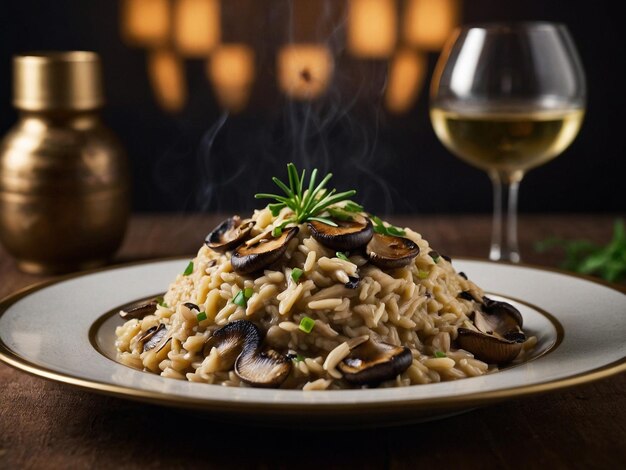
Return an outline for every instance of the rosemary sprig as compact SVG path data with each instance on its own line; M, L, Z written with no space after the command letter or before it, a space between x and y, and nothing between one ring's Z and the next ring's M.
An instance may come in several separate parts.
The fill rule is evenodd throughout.
M296 166L290 162L287 166L288 176L288 185L276 177L272 178L273 182L283 191L285 195L266 193L255 194L255 199L272 199L276 201L268 206L273 216L277 216L283 208L287 207L295 214L273 229L272 236L279 236L284 228L290 223L299 224L309 221L317 221L333 226L338 225L323 214L333 205L345 201L356 194L355 190L337 193L335 189L329 190L325 187L332 177L332 173L328 174L317 184L318 170L313 170L309 179L308 188L304 188L306 169L299 173Z

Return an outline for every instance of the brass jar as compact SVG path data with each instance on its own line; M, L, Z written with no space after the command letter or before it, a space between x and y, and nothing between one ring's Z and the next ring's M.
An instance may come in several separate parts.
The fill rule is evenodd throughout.
M19 120L0 143L0 241L16 259L21 270L33 273L61 273L98 266L110 259L122 242L129 214L129 182L127 158L116 137L102 123L99 112L104 103L101 79L101 67L98 55L92 52L59 52L31 54L13 57L13 103L19 112Z

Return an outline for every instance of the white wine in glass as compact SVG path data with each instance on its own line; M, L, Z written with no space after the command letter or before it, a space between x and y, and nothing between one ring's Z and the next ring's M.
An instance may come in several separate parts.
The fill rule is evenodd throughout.
M584 116L585 96L585 81L583 71L572 42L564 26L545 23L524 23L520 24L497 24L465 27L457 31L446 47L435 72L431 94L431 120L437 136L450 151L465 161L488 172L494 186L494 214L492 241L490 259L518 262L520 258L517 243L517 195L519 184L525 172L548 161L562 153L571 143L578 133Z

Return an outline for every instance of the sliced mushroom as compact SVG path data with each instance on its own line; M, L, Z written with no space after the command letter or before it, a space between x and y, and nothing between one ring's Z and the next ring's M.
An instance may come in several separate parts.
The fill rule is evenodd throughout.
M237 358L242 352L246 345L250 344L257 348L261 341L261 334L258 328L251 322L244 320L238 320L230 323L214 331L204 347L204 356L208 355L213 347L215 347L220 357L220 363L225 370L232 368Z
M402 267L410 264L413 259L419 254L419 247L412 241L407 238L397 236L393 236L375 233L370 242L367 244L366 251L370 261L375 265L383 269L393 269Z
M119 314L120 317L125 320L134 319L139 319L143 318L148 315L155 313L158 303L156 299L151 300L151 301L128 307L125 309L120 311Z
M225 252L233 249L247 239L255 222L251 221L242 224L239 216L236 215L221 222L212 232L208 234L205 240L205 244L211 249L218 252Z
M352 250L365 246L371 239L374 233L372 223L368 218L355 214L351 220L346 220L330 219L337 225L336 227L317 221L312 221L308 223L312 237L323 245L332 249L341 251Z
M483 306L482 308L485 313L503 318L507 323L507 325L517 325L520 329L523 325L523 318L519 310L512 305L506 302L493 300L483 296Z
M350 354L339 363L338 367L346 381L353 384L374 386L379 384L384 381L392 379L406 370L412 362L412 355L409 349L406 347L395 346L384 342L378 342L368 339L368 340L351 350Z
M212 347L216 347L218 351L222 365L226 369L230 369L234 363L235 372L242 380L251 385L259 387L277 387L286 379L290 372L292 365L288 357L273 350L261 351L263 337L258 327L248 320L237 320L215 331L205 346L205 356Z
M145 332L138 340L143 343L143 353L152 349L158 346L161 342L167 336L168 332L167 328L165 324L162 323L157 326L152 327Z
M485 362L499 364L510 362L518 356L522 348L522 343L508 340L465 328L458 328L458 333L457 342L459 347L474 354L479 359Z
M273 237L269 232L257 242L248 246L244 244L240 245L233 253L231 259L231 263L234 270L239 274L249 274L268 266L276 261L285 253L288 243L298 232L298 227L292 227L284 230L279 237Z
M258 387L277 387L286 379L290 372L292 367L292 361L285 355L279 353L271 349L264 351L255 350L244 348L243 352L237 359L235 363L235 371L239 378L251 385Z
M522 349L522 344L527 338L521 328L523 319L520 312L514 307L506 302L494 301L485 297L483 301L482 311L474 312L473 321L477 331L466 328L459 328L457 342L460 347L472 353L481 360L491 363L505 363L515 359Z

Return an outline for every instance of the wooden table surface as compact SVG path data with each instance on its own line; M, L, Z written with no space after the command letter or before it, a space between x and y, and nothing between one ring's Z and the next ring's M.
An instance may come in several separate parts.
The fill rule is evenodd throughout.
M370 468L624 468L626 464L626 374L564 391L501 403L442 420L422 424L377 430L307 431L294 426L290 429L268 429L236 426L214 422L209 415L143 404L95 394L34 377L0 363L0 468L155 468L222 467L253 468L297 467ZM134 216L116 263L173 255L190 255L198 249L205 235L218 219L214 216ZM485 216L443 216L439 217L398 217L390 219L417 228L440 252L455 256L486 257L491 220ZM610 238L614 216L524 216L520 222L521 247L526 262L554 266L557 260L554 255L540 255L533 252L532 242L553 235L606 242ZM18 272L7 254L0 248L0 297L43 279Z

